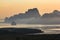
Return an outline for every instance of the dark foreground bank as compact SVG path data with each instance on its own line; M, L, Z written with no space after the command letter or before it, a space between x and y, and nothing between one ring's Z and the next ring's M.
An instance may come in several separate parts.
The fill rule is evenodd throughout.
M33 33L43 33L43 31L36 29L32 29L28 28L30 29L24 28L17 28L19 29L13 28L2 28L4 29L0 29L0 40L60 40L60 34L43 34L31 35L25 35L30 33L32 34Z
M2 35L0 36L0 40L60 40L60 34L48 34L36 35L19 35L15 34L17 35L11 34L5 34L7 35Z

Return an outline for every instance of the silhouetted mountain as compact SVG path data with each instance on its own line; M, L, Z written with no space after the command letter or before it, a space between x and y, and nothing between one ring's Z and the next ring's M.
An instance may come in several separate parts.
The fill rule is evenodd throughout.
M32 8L34 9L27 9L29 10L24 13L20 13L17 15L12 16L8 18L8 17L5 18L5 22L11 22L23 19L34 18L32 17L36 18L40 17L40 16L39 12L37 8Z
M60 11L56 10L55 10L51 13L45 13L42 17L46 18L53 17L60 17Z
M42 16L40 16L37 8L32 8L34 9L30 9L24 13L21 13L17 15L12 16L8 18L5 18L5 22L11 23L14 22L21 24L60 24L60 11L56 10L54 10L54 11L50 13L46 13Z

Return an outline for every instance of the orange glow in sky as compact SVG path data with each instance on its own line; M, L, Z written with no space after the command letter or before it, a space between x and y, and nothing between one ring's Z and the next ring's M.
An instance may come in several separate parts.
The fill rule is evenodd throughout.
M15 14L21 13L26 11L31 8L38 8L39 11L41 15L45 13L45 12L49 12L48 13L53 11L54 10L60 10L60 0L0 0L0 19L11 16Z

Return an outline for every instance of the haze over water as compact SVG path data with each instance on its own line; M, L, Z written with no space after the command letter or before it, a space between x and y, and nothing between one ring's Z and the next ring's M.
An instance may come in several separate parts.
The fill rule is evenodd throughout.
M60 34L60 25L48 25L36 24L21 24L13 25L13 26L9 24L4 24L4 25L0 23L0 28L27 28L40 29L44 31L43 35L44 34Z

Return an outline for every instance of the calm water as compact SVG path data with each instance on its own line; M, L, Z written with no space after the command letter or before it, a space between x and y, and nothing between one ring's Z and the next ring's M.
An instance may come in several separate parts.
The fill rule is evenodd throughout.
M9 27L14 28L31 28L36 29L40 29L44 31L44 34L60 34L60 25L46 25L34 24L18 24L14 26L10 25L11 24L7 24L3 23L5 24L0 23L0 28L11 28Z

